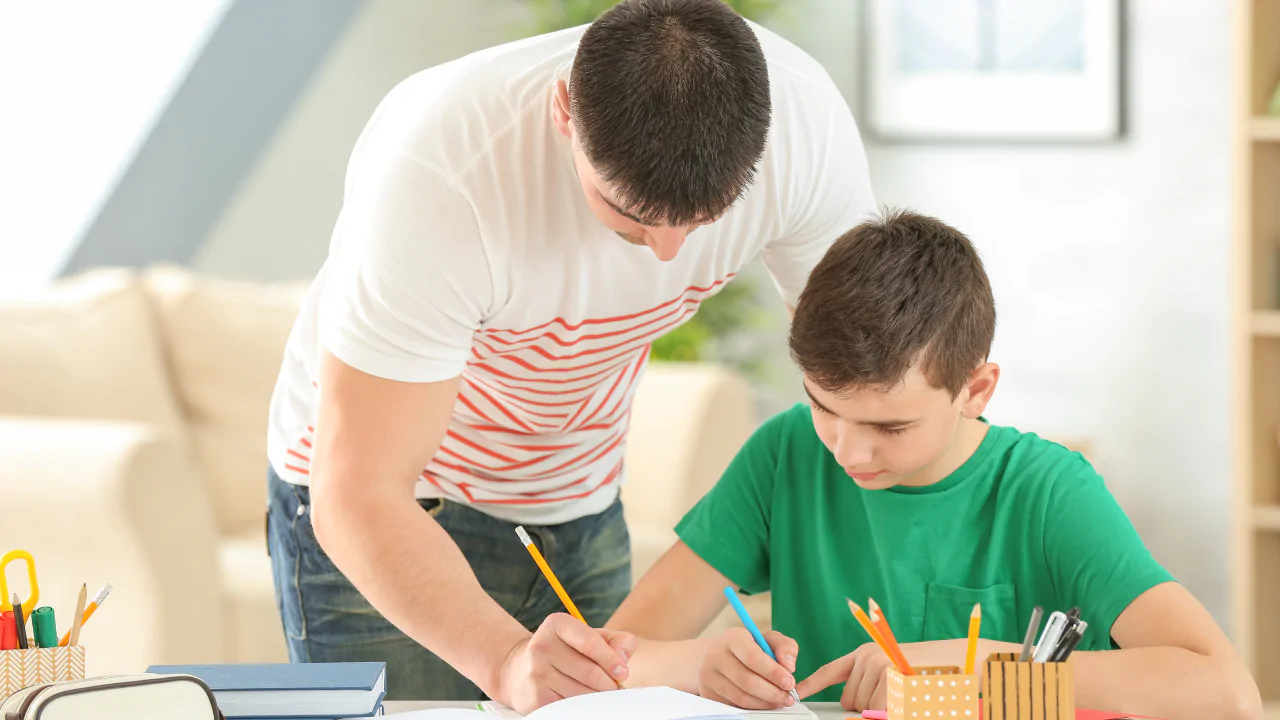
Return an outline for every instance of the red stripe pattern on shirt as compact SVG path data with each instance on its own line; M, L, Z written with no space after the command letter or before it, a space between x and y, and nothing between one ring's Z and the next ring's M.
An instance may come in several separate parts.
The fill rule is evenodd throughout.
M523 330L485 328L476 333L450 429L422 477L450 499L477 504L510 505L542 505L581 499L617 483L621 477L631 402L646 363L652 341L692 317L701 302L734 276L730 275L705 287L689 287L677 297L650 309L616 317L587 319L573 324L560 318Z

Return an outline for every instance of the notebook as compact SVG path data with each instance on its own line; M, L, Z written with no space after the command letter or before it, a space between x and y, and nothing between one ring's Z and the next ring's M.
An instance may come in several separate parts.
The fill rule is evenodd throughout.
M802 707L764 713L744 710L670 688L659 687L617 690L577 696L552 703L524 717L504 706L493 703L484 703L481 710L448 709L419 711L394 716L399 720L493 720L494 715L527 720L598 720L605 717L611 720L743 720L749 715L753 717L772 716L802 718L817 718L812 712Z
M197 677L210 687L223 714L228 718L343 718L369 716L377 712L385 695L385 663L304 663L300 664L152 666L146 672L158 674L188 674Z

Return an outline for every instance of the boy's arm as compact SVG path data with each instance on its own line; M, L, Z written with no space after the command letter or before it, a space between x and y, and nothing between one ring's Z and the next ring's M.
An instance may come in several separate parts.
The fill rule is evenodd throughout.
M782 666L767 657L745 630L736 628L717 638L696 638L724 608L723 587L735 585L681 541L677 542L644 576L608 623L606 628L634 634L638 645L628 664L628 686L667 686L752 709L774 709L787 703L787 690L792 688L797 649L795 642L777 633L765 634ZM715 662L707 663L709 656L720 653L725 656Z
M732 583L688 548L683 541L677 541L643 577L607 624L607 629L624 630L637 636L637 650L628 664L630 686L668 686L697 694L698 676L703 657L711 639L695 639L719 613L724 605L722 589Z
M1165 583L1145 591L1122 612L1112 626L1111 635L1122 650L1074 653L1078 707L1131 712L1176 720L1211 717L1226 720L1261 720L1262 706L1257 686L1239 655L1202 605L1181 584Z

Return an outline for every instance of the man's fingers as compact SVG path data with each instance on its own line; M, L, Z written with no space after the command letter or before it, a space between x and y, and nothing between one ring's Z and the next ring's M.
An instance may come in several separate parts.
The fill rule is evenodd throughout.
M746 636L729 644L729 650L752 676L772 684L775 690L779 689L785 698L788 691L794 687L794 679L788 671L777 662L770 658L755 642L750 636ZM756 693L760 697L767 696Z
M634 656L638 643L636 636L628 632L606 629L598 629L597 631L607 642L612 647L622 655L625 664L629 659Z
M793 639L776 631L768 631L764 636L781 665L790 673L794 673L798 654L798 643Z
M548 689L564 698L604 691L618 688L616 684L598 668L579 656L569 663L570 667L563 667L553 660L552 666L557 672L546 681ZM582 668L574 663L578 663L594 671L595 680L603 679L604 688L595 682L589 685L583 683L576 679L575 672L581 672Z
M827 663L801 682L796 688L801 698L806 698L836 684L846 681L852 672L855 663L853 653Z
M600 632L589 627L566 614L556 614L549 617L546 622L551 623L554 633L563 642L597 665L616 681L624 681L628 676L627 661L620 652L608 643Z

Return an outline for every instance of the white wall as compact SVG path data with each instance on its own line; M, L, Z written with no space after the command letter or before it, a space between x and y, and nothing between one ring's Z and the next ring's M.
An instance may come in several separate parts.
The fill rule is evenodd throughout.
M0 295L18 294L43 285L53 278L144 140L229 5L231 0L124 0L108 3L91 0L45 0L0 4L0 159Z
M1086 439L1096 464L1156 556L1225 623L1228 610L1227 548L1231 482L1229 443L1229 250L1230 4L1197 0L1132 0L1129 4L1128 69L1130 132L1121 143L1083 146L906 145L868 143L868 158L878 200L939 216L969 234L982 253L993 282L999 318L993 357L1005 370L989 418L1052 437ZM847 97L857 101L856 13L847 0L806 0L808 9L790 8L784 31L813 52L843 84Z
M340 206L346 163L358 135L379 101L394 85L414 72L520 36L526 18L513 0L370 0L337 44L191 263L203 272L254 280L309 278L318 270L326 255L331 232Z

